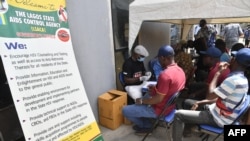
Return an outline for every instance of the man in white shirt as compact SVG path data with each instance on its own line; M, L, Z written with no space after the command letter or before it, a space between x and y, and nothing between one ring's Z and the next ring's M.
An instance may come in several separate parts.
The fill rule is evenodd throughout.
M221 35L224 39L226 43L226 48L227 46L228 51L230 51L232 47L235 43L238 43L240 37L244 35L243 32L243 31L240 25L238 24L229 24L225 26L221 33Z

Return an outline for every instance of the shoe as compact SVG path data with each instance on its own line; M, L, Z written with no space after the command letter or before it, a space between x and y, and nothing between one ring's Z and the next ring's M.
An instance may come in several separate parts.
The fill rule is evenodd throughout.
M141 128L141 129L136 131L135 134L141 136L145 136L146 134L151 135L152 135L152 133L151 128Z

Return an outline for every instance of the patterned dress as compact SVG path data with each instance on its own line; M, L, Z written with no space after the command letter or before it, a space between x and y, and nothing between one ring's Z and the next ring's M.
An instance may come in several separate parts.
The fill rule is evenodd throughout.
M191 55L186 53L182 51L180 52L178 52L175 57L175 60L179 67L180 66L182 68L186 76L186 78L188 82L186 82L187 84L191 82L189 81L192 81L192 74L194 66L193 67L192 59Z

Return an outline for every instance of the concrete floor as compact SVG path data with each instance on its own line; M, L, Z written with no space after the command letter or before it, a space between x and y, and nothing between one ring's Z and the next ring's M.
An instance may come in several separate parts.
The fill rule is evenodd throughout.
M132 125L126 125L124 124L115 130L111 130L100 125L99 126L100 130L101 130L104 141L141 141L143 138L143 136L139 136L134 134L134 130L132 129ZM171 127L168 131L167 133L166 128L162 127L157 127L155 131L151 134L153 135L148 136L145 141L171 141L170 136L169 136L171 133ZM191 137L187 137L182 140L185 141L200 141L203 139L200 137L198 137L202 134L199 132L193 132ZM217 139L217 141L223 141L223 136ZM211 141L212 140L214 136L209 137L209 141Z
M135 131L132 128L133 125L131 124L122 124L120 127L114 130L109 129L101 125L99 125L104 141L142 141L142 140L144 136L139 136L134 134ZM171 141L171 135L172 131L171 128L168 130L167 131L165 127L158 126L154 132L153 131L152 135L148 136L145 141ZM192 134L192 136L184 138L183 141L202 141L202 140L201 136L200 138L201 132L193 131ZM180 97L177 102L177 107L180 107L181 105L182 100ZM216 140L217 141L223 141L223 135ZM211 136L208 141L212 141L213 140L215 136Z

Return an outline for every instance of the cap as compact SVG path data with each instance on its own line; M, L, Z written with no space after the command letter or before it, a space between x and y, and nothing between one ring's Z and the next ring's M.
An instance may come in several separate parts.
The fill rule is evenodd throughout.
M145 57L147 57L149 54L145 47L141 45L137 45L134 49L134 52Z
M223 54L222 53L217 47L210 47L205 51L200 51L201 54L203 54L216 58L221 58L219 57Z
M163 57L168 56L173 56L175 54L174 50L171 46L167 45L166 45L164 46L163 46L159 49L158 54L157 56L160 57L161 56L165 56Z
M245 66L248 67L250 66L250 49L248 48L243 48L238 51L232 51L231 54L235 57L236 61Z

